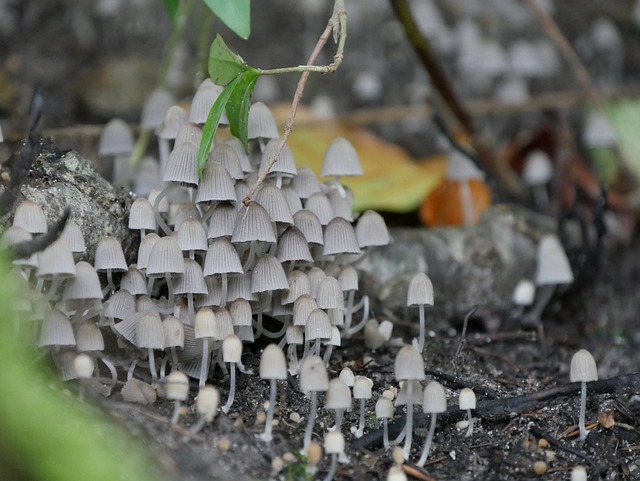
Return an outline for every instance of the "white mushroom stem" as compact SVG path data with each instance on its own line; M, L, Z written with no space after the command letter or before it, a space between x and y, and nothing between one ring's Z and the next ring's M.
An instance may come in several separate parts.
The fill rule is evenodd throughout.
M148 348L149 368L151 374L152 380L153 381L157 381L158 377L157 378L157 373L155 363L154 351L153 348Z
M235 394L236 374L236 363L232 362L230 364L230 383L229 396L227 402L222 410L226 415L231 407L234 401Z
M383 425L383 444L385 449L388 449L390 446L389 440L388 425L388 419L384 418L382 421Z
M325 350L323 358L324 363L326 367L329 367L329 363L331 355L333 350L333 344L329 344L325 346Z
M465 437L470 437L472 434L473 430L474 418L473 418L471 413L471 409L467 409L468 419L468 428Z
M173 413L171 419L171 424L175 424L177 423L180 416L181 407L181 403L180 400L174 400L174 408Z
M431 421L429 430L426 438L425 443L422 454L420 458L416 464L421 467L423 467L425 463L428 456L433 437L435 431L437 415L436 413L431 413Z
M404 458L408 459L410 455L412 440L412 433L413 429L412 425L413 419L413 383L411 380L407 380L407 389L406 393L407 399L407 410L405 426L405 443L403 451Z
M115 367L113 363L108 359L102 356L97 356L107 367L109 369L111 376L111 387L115 386L115 385L117 381L117 372ZM97 364L96 362L96 366L97 368Z
M329 481L333 480L334 477L337 469L337 454L332 452L331 457L331 462L329 470L327 473L326 478L325 476L324 481Z
M544 285L537 288L535 303L526 315L525 322L526 327L535 327L539 326L542 314L552 297L555 291L556 285Z
M265 431L261 434L261 439L266 442L270 442L272 439L272 426L275 408L277 389L276 379L270 379L270 389L269 408L267 412L267 416L265 426Z
M365 399L363 398L361 399L360 400L360 411L359 426L357 430L354 434L356 438L358 438L362 437L364 433L365 421Z
M156 217L156 223L161 229L165 235L171 235L171 230L162 217L160 213L159 206L162 199L168 195L174 189L180 185L177 183L172 183L162 190L156 197L153 204L155 219Z
M203 352L201 362L201 366L199 380L199 388L201 389L204 387L209 369L209 360L210 356L209 345L209 338L205 337L203 339Z
M474 205L473 196L471 192L470 185L468 180L462 180L460 183L460 198L462 206L463 214L463 218L464 226L469 226L475 224L475 212Z
M344 409L335 409L335 424L333 428L330 429L332 430L341 431L344 415Z
M364 295L362 299L358 305L354 307L354 312L358 310L361 306L363 310L363 316L361 321L356 325L346 331L346 337L350 337L364 328L369 319L370 312L369 307L369 299L368 295Z
M112 270L113 269L108 269L106 270L107 282L108 280L107 285L103 288L102 292L103 296L106 296L107 294L116 290L116 287L113 281Z
M345 315L343 330L347 333L349 331L351 326L354 309L355 289L348 290L347 297L345 306L344 317Z
M311 395L311 405L308 419L305 432L303 448L305 455L311 443L311 439L316 417L317 405L317 392L312 390Z
M424 304L419 304L419 331L418 348L418 352L422 353L424 349L425 339L425 311L424 313L425 308Z
M297 352L297 346L294 344L289 344L287 347L288 362L289 366L289 371L291 375L296 375L299 371L299 367L300 363L298 359Z
M581 385L581 395L579 421L580 440L584 441L589 433L585 426L586 408L586 382L582 380Z
M200 417L196 423L189 429L189 432L192 436L196 434L205 426L206 422L205 418L201 415Z

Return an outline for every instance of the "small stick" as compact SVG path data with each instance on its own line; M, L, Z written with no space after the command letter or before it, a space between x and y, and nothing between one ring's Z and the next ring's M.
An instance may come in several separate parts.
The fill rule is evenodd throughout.
M465 316L462 329L461 336L453 361L454 371L457 375L459 372L459 365L460 357L466 343L466 336L468 325L469 318L477 311L478 307L477 305L474 305Z

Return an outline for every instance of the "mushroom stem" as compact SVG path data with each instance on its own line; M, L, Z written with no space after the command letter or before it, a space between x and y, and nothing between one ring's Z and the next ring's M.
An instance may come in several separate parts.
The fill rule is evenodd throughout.
M408 459L410 455L411 446L412 442L412 434L413 426L412 428L413 416L413 384L410 379L407 381L407 410L405 426L405 443L403 451L404 458Z
M345 308L345 313L344 328L343 326L344 331L348 333L351 326L354 309L355 289L352 289L348 291L346 303Z
M541 317L544 310L553 296L556 286L552 284L540 286L537 290L535 302L530 311L524 316L523 323L524 327L535 328L539 326Z
M153 207L157 225L161 228L165 235L171 235L171 230L162 217L159 210L159 206L161 201L165 197L180 184L176 183L172 183L162 190L156 197L154 201Z
M422 454L420 458L416 464L421 467L423 467L425 463L428 456L433 437L435 431L436 423L437 413L431 413L431 421L429 430L426 438L425 443Z
M276 397L277 391L276 379L270 379L270 389L269 408L267 412L267 417L265 425L265 432L261 435L261 439L266 442L270 442L272 439L272 426L275 408Z
M308 419L305 432L303 448L303 452L306 453L311 442L312 433L315 422L316 417L317 405L317 392L312 390L311 395L311 405Z
M203 341L203 352L201 362L201 366L199 380L199 388L201 389L204 387L208 373L209 367L209 361L210 355L208 338L204 336Z
M200 417L196 423L189 429L189 432L192 436L196 434L205 426L206 422L205 418L201 415Z
M106 358L102 356L99 356L99 359L106 365L109 370L110 371L112 380L111 381L111 387L114 387L117 381L117 373L116 369L114 365L111 361ZM97 362L96 365L97 367Z
M365 399L363 398L361 399L360 400L360 411L359 426L357 430L354 434L356 438L359 438L363 436L365 424Z
M158 380L157 373L155 363L154 351L153 348L148 348L149 368L151 374L152 380L154 382Z
M584 441L589 433L585 426L586 408L586 382L582 380L581 385L581 395L579 421L580 440Z
M235 395L236 371L235 367L236 363L232 362L230 364L230 385L229 396L227 402L222 410L226 415L230 409L232 404L233 404Z
M344 409L335 409L335 424L332 430L341 431L344 415Z
M385 449L387 449L390 447L389 438L388 424L388 420L386 418L384 419L383 420L383 444Z
M180 416L181 404L182 403L178 400L174 400L174 408L173 413L171 419L171 424L175 424L177 423Z
M418 348L418 352L422 353L424 349L425 339L425 315L424 311L425 307L424 304L419 304L419 331Z
M346 338L351 336L359 331L364 328L369 319L370 312L369 311L369 299L368 295L364 295L359 305L354 308L354 311L357 310L361 305L363 310L363 316L361 321L356 325L346 331Z
M465 437L469 437L472 435L473 429L474 420L471 413L471 409L469 409L467 410L468 418L468 429L465 435Z
M336 453L332 453L331 458L331 464L326 476L323 481L329 481L333 480L334 477L337 469L337 455Z

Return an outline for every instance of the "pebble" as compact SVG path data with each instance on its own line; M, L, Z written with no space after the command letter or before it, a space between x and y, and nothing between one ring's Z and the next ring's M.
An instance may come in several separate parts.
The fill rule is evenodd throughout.
M533 465L533 469L536 475L541 475L546 473L547 469L547 463L543 461L535 461Z
M225 437L221 439L220 440L218 444L218 449L223 452L227 451L231 448L232 444L231 440Z
M301 418L300 414L296 412L292 412L289 416L289 418L292 422L296 423L300 423L301 419Z

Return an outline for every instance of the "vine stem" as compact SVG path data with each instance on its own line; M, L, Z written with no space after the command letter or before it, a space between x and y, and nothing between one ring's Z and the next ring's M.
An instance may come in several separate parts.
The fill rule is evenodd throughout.
M276 149L269 159L268 163L258 177L255 183L243 200L245 207L250 204L255 193L263 182L273 166L278 159L292 132L297 110L309 76L311 72L330 73L335 72L343 62L347 30L347 21L344 0L335 0L333 13L325 29L319 39L305 66L292 67L260 71L267 75L281 73L302 72L293 99L288 118L283 130L283 135ZM321 66L313 65L322 50L328 41L332 31L337 42L337 47L333 62L329 65Z

